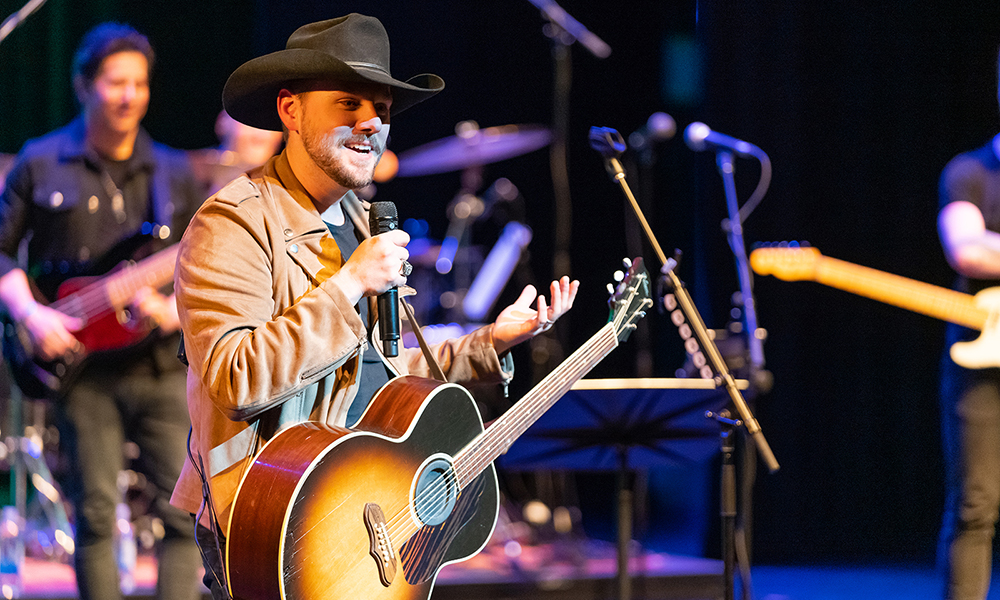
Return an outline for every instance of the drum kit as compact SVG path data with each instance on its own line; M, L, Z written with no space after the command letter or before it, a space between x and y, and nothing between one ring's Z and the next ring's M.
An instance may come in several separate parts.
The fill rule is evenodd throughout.
M406 151L399 155L399 177L427 175L476 168L525 154L546 146L551 142L552 134L547 128L537 125L506 125L480 129L473 121L463 121L456 128L456 135L437 140Z
M478 220L486 217L497 202L512 202L520 196L517 188L506 178L499 179L481 193L483 167L541 149L552 142L552 132L542 125L505 125L480 129L474 121L462 121L456 126L456 134L401 152L398 157L398 177L413 177L461 171L461 188L447 208L449 227L440 244L411 244L411 262L416 266L409 283L421 292L413 301L415 310L423 322L457 322L472 328L482 322L509 280L531 238L531 230L522 223L511 221L504 224L497 241L485 258L479 248L470 244L471 227ZM442 337L456 333L442 326Z

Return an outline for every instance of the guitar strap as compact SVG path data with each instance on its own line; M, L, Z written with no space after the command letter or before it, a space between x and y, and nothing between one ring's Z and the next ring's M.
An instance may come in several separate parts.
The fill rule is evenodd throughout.
M442 369L430 350L428 345L421 331L419 324L416 320L412 307L402 298L400 298L400 303L403 307L419 345L430 367L431 373L434 378L446 383L448 381Z

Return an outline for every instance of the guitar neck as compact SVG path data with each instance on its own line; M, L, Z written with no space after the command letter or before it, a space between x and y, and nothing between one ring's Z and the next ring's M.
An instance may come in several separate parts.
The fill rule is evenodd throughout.
M974 296L821 255L817 260L813 280L819 283L929 316L979 330L984 328L989 313L975 304Z
M613 350L619 343L613 324L609 323L547 376L502 416L453 458L460 489L471 481L504 452L540 417L580 379Z
M175 244L136 263L99 279L93 283L53 303L52 307L65 313L82 318L91 318L108 310L118 310L128 305L138 290L145 287L160 288L169 283L173 276L179 246Z

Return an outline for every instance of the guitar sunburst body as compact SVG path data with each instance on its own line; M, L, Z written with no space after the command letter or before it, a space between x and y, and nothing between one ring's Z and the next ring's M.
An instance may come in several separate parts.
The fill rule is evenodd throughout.
M499 508L499 494L495 470L490 465L460 492L452 488L447 492L458 497L443 523L431 526L419 524L413 508L417 476L437 457L445 467L450 458L484 430L477 407L468 392L459 386L410 376L394 379L375 397L354 431L312 423L290 426L267 443L242 482L234 506L227 545L229 576L235 598L242 600L316 600L332 598L384 600L427 599L439 568L445 564L467 559L483 548L492 534ZM365 522L366 508L373 503L382 510L397 570L386 586L371 551L371 536Z
M750 262L754 271L761 275L773 275L785 281L808 280L980 331L980 337L972 341L954 343L949 352L955 363L970 369L1000 367L1000 287L989 288L972 295L824 256L815 247L760 247L751 253Z

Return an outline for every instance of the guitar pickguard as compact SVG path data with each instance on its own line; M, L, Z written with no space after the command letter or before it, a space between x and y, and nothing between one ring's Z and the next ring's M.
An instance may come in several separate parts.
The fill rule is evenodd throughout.
M955 363L963 367L971 369L979 369L995 367L1000 367L1000 288L988 288L975 295L975 301L976 305L988 311L989 315L981 334L977 339L967 342L958 342L952 345L950 354Z

